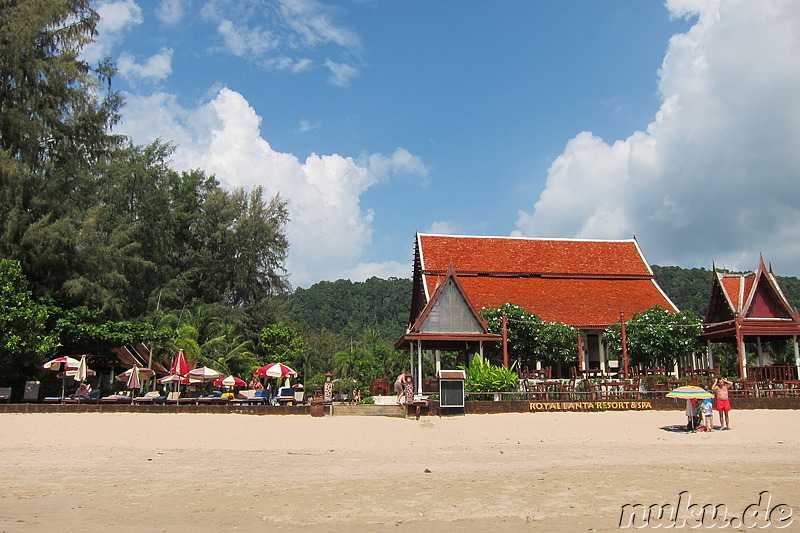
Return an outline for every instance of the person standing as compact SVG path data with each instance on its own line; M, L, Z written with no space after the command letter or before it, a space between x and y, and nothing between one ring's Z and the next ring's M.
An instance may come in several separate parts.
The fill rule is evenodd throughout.
M712 389L712 393L714 394L716 410L719 412L720 424L722 430L730 430L729 417L729 412L731 409L729 397L729 390L733 384L733 382L720 378L715 383Z
M394 383L394 390L397 396L397 402L400 406L404 391L405 373L400 373L397 377Z
M704 425L706 431L713 431L713 414L712 399L708 398L703 400L701 404L701 408L704 419Z

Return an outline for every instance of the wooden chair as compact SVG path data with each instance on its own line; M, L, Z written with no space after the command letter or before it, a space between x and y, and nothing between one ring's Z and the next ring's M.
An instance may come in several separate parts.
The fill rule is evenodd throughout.
M733 380L733 386L729 390L729 396L733 398L754 397L757 395L757 385L755 381L743 380Z

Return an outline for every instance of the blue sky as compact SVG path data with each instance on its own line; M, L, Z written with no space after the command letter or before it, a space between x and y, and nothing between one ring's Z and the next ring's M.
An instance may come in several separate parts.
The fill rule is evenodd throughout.
M336 3L312 0L122 0L95 2L102 17L98 42L85 51L89 60L109 56L120 68L115 84L128 101L119 131L144 144L158 137L176 143L175 169L203 168L229 187L263 185L269 196L279 192L291 205L289 270L295 287L325 280L411 275L414 232L573 238L629 238L635 234L648 260L655 264L753 269L761 252L781 275L800 275L797 169L800 165L800 10L794 2L781 0L670 0L666 3L630 0L450 1L355 0Z

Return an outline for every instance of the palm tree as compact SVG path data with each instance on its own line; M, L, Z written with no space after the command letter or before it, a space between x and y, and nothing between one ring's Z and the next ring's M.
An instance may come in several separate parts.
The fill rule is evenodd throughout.
M229 324L221 324L217 336L206 341L201 347L203 355L202 359L205 365L227 374L241 376L250 374L258 364L256 357L253 351L252 342L239 335L235 335L233 326Z

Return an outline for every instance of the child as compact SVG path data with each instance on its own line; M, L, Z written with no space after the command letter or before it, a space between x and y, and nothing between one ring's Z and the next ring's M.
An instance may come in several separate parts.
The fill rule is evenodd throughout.
M701 403L701 408L704 418L705 427L706 431L713 431L713 404L711 398L707 398Z

